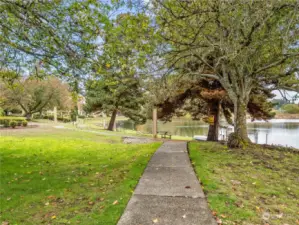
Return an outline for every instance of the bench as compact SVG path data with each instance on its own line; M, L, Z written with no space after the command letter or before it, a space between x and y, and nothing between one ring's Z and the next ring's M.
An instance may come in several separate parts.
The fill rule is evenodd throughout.
M167 131L162 131L158 133L161 135L161 138L167 138L171 139L172 135Z

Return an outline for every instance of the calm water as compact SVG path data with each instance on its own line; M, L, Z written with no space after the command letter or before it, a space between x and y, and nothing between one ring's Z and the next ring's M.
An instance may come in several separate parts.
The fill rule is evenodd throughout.
M286 146L290 146L294 147L299 148L299 119L295 120L288 120L274 119L268 122L259 121L255 122L248 122L248 128L249 136L252 141L256 143L263 144L277 144ZM177 119L168 123L158 122L158 131L169 131L173 135L193 137L196 135L207 135L208 129L208 125L204 123L199 121L195 121L184 119ZM136 129L142 132L151 133L152 125L150 120L145 125L134 127L133 123L129 121L121 121L116 125L120 129L124 128L127 129Z

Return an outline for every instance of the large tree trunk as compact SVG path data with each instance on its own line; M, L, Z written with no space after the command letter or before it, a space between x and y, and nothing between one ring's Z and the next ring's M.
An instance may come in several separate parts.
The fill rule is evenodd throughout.
M116 118L117 113L117 109L116 109L114 110L113 110L109 124L107 130L113 131L114 126Z
M234 133L231 133L228 138L228 146L232 148L244 148L248 144L251 142L248 136L246 120L247 105L246 101L242 101L238 100L237 102L234 102L234 115L235 119L234 124Z
M25 116L27 120L31 120L32 118L32 114L29 112L28 111L25 115Z
M218 141L219 133L219 128L220 110L220 101L217 101L209 105L209 110L211 114L214 118L214 123L209 125L209 129L207 139L207 141Z
M248 137L247 125L246 120L247 104L243 102L238 102L236 108L235 119L235 123L234 125L235 131L242 140L242 141L246 142L250 142L250 140Z

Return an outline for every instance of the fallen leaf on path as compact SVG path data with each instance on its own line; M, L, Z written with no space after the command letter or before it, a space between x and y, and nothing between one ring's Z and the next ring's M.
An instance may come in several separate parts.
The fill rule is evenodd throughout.
M189 186L185 186L186 189L190 189L192 187Z
M155 223L158 223L158 219L156 218L157 219L153 219L154 224Z
M182 217L183 218L185 219L186 217L185 213Z

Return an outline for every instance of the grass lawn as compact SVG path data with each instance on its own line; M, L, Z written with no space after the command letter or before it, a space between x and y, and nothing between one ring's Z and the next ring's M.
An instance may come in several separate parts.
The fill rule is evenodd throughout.
M299 154L275 150L265 149L258 147L246 150L230 150L221 144L209 142L190 142L189 147L190 157L207 196L210 207L218 217L225 224L263 224L280 225L284 224L293 225L299 224L299 167Z
M11 225L44 224L78 224L83 225L98 224L108 225L116 224L124 209L149 159L161 143L132 145L120 144L120 137L107 137L84 132L45 128L28 128L27 130L8 132L1 131L0 148L0 206L1 210L0 217L0 224L6 221Z

